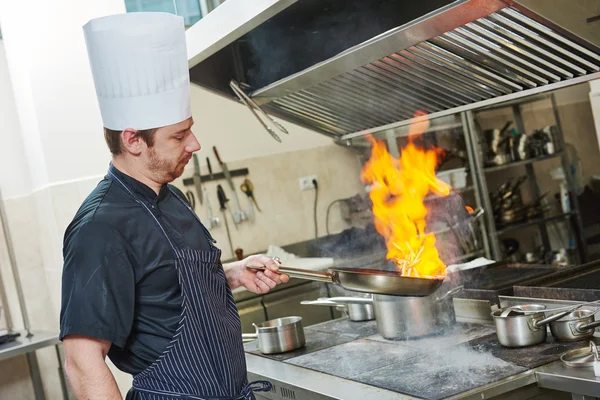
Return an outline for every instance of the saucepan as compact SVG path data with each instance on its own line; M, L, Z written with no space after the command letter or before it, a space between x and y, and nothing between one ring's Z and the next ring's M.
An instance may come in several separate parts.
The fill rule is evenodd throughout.
M264 354L274 354L283 353L295 350L304 346L306 342L302 322L302 317L296 316L291 316L271 320L258 324L253 324L256 330L255 334L242 334L242 338L244 342L252 341L258 339L258 347L260 352Z
M582 305L575 306L565 311L556 313L546 318L545 315L546 306L538 304L532 304L513 307L502 308L491 313L495 323L499 343L503 346L511 348L525 347L539 344L544 342L547 337L546 325L562 318L576 310L582 307Z
M303 279L331 283L338 285L347 290L366 293L401 296L409 296L418 297L430 295L436 291L443 282L445 277L417 278L402 276L400 272L371 269L347 268L329 268L327 272L321 272L295 268L279 266L279 272L284 273L293 278ZM265 266L249 266L246 268L257 270L265 270Z
M330 298L320 298L314 301L302 301L301 304L306 305L311 305L335 307L344 311L348 315L349 320L357 322L362 321L367 321L375 319L375 316L371 298L347 297L334 297Z
M550 323L550 328L551 332L555 338L561 341L577 341L585 339L589 339L593 337L596 327L600 326L600 321L595 321L595 314L599 312L600 308L595 311L584 309L574 311L557 320Z

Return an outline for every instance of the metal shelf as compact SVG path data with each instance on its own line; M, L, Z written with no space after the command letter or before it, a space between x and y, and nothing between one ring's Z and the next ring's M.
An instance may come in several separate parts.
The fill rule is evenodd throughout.
M556 220L563 219L570 216L572 213L565 213L549 217L540 218L529 220L525 222L508 225L501 229L497 230L497 234L500 235L516 230L539 224Z
M513 167L530 164L536 162L543 161L555 158L561 156L563 152L559 151L553 154L541 157L526 159L526 160L511 162L506 164L495 166L489 167L485 167L484 170L486 172L490 172L502 170Z

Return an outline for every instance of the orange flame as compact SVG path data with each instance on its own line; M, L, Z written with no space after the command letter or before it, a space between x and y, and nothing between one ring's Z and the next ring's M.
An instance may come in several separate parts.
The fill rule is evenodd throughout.
M386 239L387 249L387 259L394 260L403 276L435 279L446 275L446 266L439 257L435 244L435 235L425 233L427 209L423 201L430 191L441 196L448 196L451 188L436 177L435 170L441 150L436 148L428 150L417 147L413 141L415 137L419 136L429 127L429 120L424 112L416 112L414 118L420 118L419 122L412 124L409 130L409 144L402 149L400 159L396 159L389 154L383 142L367 137L373 146L370 159L363 167L361 177L363 181L371 186L370 197L372 201L376 229Z

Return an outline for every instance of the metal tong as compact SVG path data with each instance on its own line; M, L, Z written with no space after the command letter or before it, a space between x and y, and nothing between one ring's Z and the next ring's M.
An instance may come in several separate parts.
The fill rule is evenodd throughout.
M286 134L289 134L287 130L280 124L274 120L259 106L239 87L238 83L231 79L230 83L230 87L242 102L246 105L256 118L266 130L270 133L273 138L279 142L281 142L280 138L274 130L260 117L256 110L258 110L261 115L268 120L274 125L282 132Z

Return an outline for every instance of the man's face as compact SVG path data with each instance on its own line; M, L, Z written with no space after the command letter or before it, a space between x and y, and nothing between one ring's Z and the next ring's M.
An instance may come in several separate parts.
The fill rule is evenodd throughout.
M154 181L164 184L171 182L182 175L185 167L192 157L192 153L200 149L200 145L193 133L191 129L193 122L191 118L180 123L160 128L155 132L153 146L145 149L144 156L147 167Z

